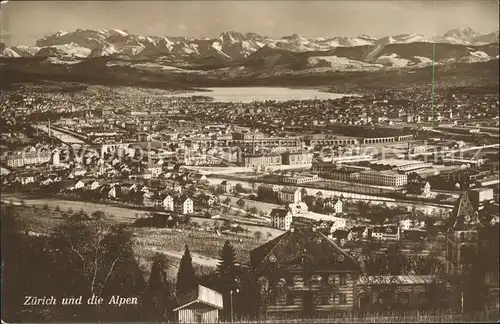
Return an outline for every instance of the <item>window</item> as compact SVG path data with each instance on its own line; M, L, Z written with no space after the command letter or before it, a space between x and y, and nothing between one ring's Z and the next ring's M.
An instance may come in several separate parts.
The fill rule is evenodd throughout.
M342 286L346 285L346 278L344 274L340 274L342 275L339 275L339 285Z
M340 305L344 305L348 303L347 302L346 294L341 293L340 295L339 293L339 303Z
M194 315L195 319L195 322L198 323L202 323L203 319L203 317L201 311L197 310L199 311L196 311Z

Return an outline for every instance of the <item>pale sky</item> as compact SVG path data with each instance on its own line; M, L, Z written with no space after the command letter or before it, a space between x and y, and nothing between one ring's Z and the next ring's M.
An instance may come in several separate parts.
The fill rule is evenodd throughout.
M205 36L214 37L225 31L255 32L272 37L280 37L296 33L308 38L343 36L356 36L367 33L377 37L407 33L416 33L428 36L442 35L451 29L469 27L481 33L488 33L498 29L498 0L456 0L370 1L232 1L37 1L20 1L12 0L1 7L1 41L9 45L32 45L41 37L59 31L71 32L77 29L122 29L134 34L149 36L177 36L196 37Z

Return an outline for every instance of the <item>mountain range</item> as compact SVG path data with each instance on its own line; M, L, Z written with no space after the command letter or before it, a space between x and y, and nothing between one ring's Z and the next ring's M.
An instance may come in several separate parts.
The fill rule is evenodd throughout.
M48 57L65 57L84 58L104 56L123 56L130 59L141 59L165 55L173 55L181 57L199 58L212 57L219 59L231 61L248 57L253 53L267 46L292 52L325 51L341 47L351 47L373 45L382 46L391 44L426 43L441 43L479 46L494 43L498 43L499 35L498 31L482 35L469 28L453 29L441 36L429 38L416 34L405 34L376 38L366 34L356 37L342 37L307 39L297 34L276 39L254 33L224 32L219 37L194 39L182 37L162 37L133 35L121 30L85 30L79 29L71 33L60 32L44 37L36 41L36 46L16 46L9 48L2 44L0 50L0 55L6 57L29 57L33 56Z
M39 39L34 46L18 46L8 47L0 43L0 67L18 72L41 75L47 74L77 78L98 77L109 79L160 80L167 82L186 82L232 80L248 78L259 79L292 76L296 77L344 72L415 69L436 65L446 66L456 64L485 62L499 59L498 31L482 35L469 28L452 30L439 37L428 38L421 35L407 34L376 38L366 34L356 37L340 37L308 39L296 34L277 39L253 33L225 32L218 37L193 39L182 37L165 37L133 35L121 30L78 30L69 33L59 32Z

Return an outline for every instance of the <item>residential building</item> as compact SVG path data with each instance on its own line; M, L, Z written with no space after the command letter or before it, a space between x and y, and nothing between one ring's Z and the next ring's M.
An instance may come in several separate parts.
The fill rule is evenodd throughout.
M280 203L284 204L297 203L301 202L301 192L298 188L294 187L285 187L278 191L278 199Z
M233 188L232 184L225 180L223 181L222 181L220 186L222 190L223 193L232 193L233 189Z
M270 214L271 222L272 227L288 231L290 229L292 222L293 217L292 212L288 209L279 209L277 208L272 210Z
M328 198L330 197L323 199L323 207L326 211L330 211L334 214L342 214L343 212L343 203L341 199L339 198Z
M210 207L212 207L214 205L215 201L215 197L211 195L202 195L201 197L201 201L203 205Z
M78 182L72 187L75 189L80 189L84 188L88 186L92 183L92 180L88 179L83 179L83 180L76 181Z
M186 196L181 196L174 199L174 211L181 214L190 214L194 212L194 207L193 200L190 198Z
M88 171L84 168L80 166L76 166L72 171L70 175L70 178L72 175L73 179L75 177L79 177L84 176L87 172Z
M287 205L293 216L305 214L309 211L307 204L303 202L298 202L300 203L291 203Z
M333 223L330 229L330 233L332 233L336 231L337 230L346 229L347 227L347 221L349 221L345 218L336 217L334 218L333 219Z
M5 163L6 163L7 167L16 168L23 167L26 165L34 165L51 162L51 153L47 151L38 151L34 148L33 148L27 152L23 151L15 152L7 155Z
M224 308L223 297L220 293L214 290L199 285L192 291L178 297L179 306L173 310L176 314L178 324L179 323L219 323L219 312Z
M101 185L102 184L98 181L93 181L90 185L89 189L91 190L95 190L99 188Z
M379 240L387 241L400 240L400 227L396 225L389 225L385 226L376 226L372 227L371 236L373 238Z
M109 194L108 192L108 197L116 199L120 197L122 193L121 190L121 186L119 185L113 185L110 189Z
M267 318L297 318L317 316L327 316L333 312L347 312L352 311L354 304L354 284L361 273L361 269L357 261L321 232L311 228L297 229L292 228L285 233L258 247L250 252L250 257L252 269L257 276L257 282L261 289L262 299L268 302L261 304ZM269 269L273 268L273 273L279 273L279 277L274 277Z
M160 176L162 173L162 167L160 166L151 166L147 168L147 171L149 171L151 175L152 178L156 178Z

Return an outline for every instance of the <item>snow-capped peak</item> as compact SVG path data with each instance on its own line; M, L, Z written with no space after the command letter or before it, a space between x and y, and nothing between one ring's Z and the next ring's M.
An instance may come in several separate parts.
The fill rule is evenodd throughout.
M122 30L118 29L112 29L111 31L116 33L124 37L128 36L129 34Z
M444 34L444 37L454 37L459 38L464 40L468 40L475 37L479 36L481 35L469 27L464 27L466 28L455 29L451 30Z
M363 34L357 37L364 40L369 40L374 41L377 39L371 35L366 33Z

